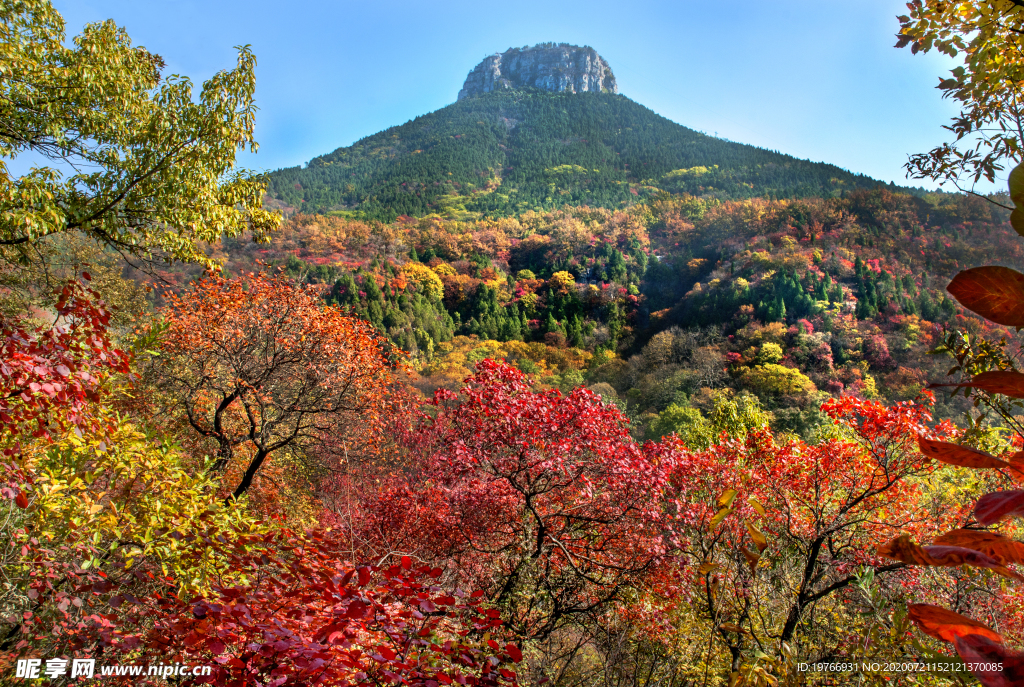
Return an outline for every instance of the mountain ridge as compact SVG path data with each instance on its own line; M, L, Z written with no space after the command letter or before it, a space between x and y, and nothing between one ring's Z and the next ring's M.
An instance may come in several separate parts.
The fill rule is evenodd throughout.
M499 90L464 99L312 159L306 167L285 168L269 174L268 196L305 212L339 212L367 219L390 221L399 215L507 216L524 211L584 204L614 209L662 193L715 197L721 200L754 197L836 197L849 190L892 185L821 162L812 162L753 146L707 136L661 116L622 95L606 93L554 93L535 90Z

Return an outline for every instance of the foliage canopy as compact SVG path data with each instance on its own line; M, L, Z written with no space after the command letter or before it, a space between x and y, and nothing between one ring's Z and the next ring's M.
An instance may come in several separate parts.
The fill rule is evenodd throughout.
M257 241L265 241L280 219L261 208L265 183L262 176L234 168L236 149L247 147L254 151L254 57L248 47L240 47L237 68L214 74L194 101L192 81L180 76L161 77L162 58L133 45L126 33L111 21L88 25L70 48L65 45L65 22L47 0L17 0L0 6L0 142L0 245L17 247L26 253L47 236L78 231L126 255L145 260L174 259L210 264L198 243L251 230ZM22 155L47 162L20 177L13 177L4 161Z
M984 178L992 182L1006 160L1021 162L1024 142L1023 118L1024 56L1022 37L1024 30L1024 5L1014 0L916 0L908 4L909 14L899 17L901 23L897 47L910 46L913 52L936 50L951 57L962 57L964 64L953 69L949 78L940 80L938 87L945 97L958 101L963 109L946 128L955 135L955 141L944 143L927 153L912 155L906 167L913 177L953 181L959 188L961 179L975 183Z

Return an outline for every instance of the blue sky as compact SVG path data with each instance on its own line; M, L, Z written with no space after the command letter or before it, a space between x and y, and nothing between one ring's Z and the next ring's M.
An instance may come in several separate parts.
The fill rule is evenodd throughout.
M711 2L704 0L570 2L523 0L514 3L316 0L292 3L239 0L52 0L68 21L68 34L77 33L85 23L113 17L136 42L165 57L169 72L190 76L197 83L234 63L234 45L251 44L258 60L257 85L259 154L239 156L243 166L267 170L300 164L370 134L453 102L469 70L487 55L511 47L550 41L591 45L610 63L622 94L681 124L717 136L839 166L898 184L935 186L924 182L908 182L902 169L908 153L926 151L945 139L941 127L957 110L933 88L953 63L937 55L916 55L892 47L904 3L891 0L858 0L848 3L794 0Z

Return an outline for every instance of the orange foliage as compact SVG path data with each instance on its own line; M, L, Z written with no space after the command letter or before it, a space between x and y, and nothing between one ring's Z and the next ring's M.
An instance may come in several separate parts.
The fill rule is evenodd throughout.
M184 295L170 294L164 314L168 329L161 343L160 367L155 370L159 387L170 396L172 407L183 414L194 432L216 447L217 460L213 468L238 478L232 497L245 493L268 456L289 446L301 453L308 445L329 443L336 455L372 453L379 448L376 432L401 395L396 393L395 371L403 365L388 359L386 344L366 322L342 315L337 309L324 306L319 294L282 276L253 275L232 279L209 275Z

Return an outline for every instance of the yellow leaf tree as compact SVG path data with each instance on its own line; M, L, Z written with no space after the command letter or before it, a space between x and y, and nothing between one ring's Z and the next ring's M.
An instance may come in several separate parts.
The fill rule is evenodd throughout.
M128 256L148 261L177 259L211 264L198 243L249 231L260 242L279 224L279 217L262 209L263 176L234 168L238 148L254 150L254 57L248 47L239 47L237 67L211 76L195 99L191 80L177 75L162 77L163 59L132 44L126 32L111 21L88 25L70 47L66 45L64 20L47 0L16 0L0 5L0 157L0 244L27 252L47 237L76 231ZM28 153L53 163L36 167L21 177L12 176L3 160Z

